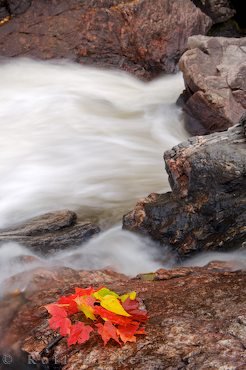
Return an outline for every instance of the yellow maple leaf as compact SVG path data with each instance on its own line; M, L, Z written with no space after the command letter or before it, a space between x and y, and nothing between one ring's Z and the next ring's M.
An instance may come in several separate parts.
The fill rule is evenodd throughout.
M135 300L136 298L137 293L134 291L127 293L121 296L120 295L120 300L124 303L128 297L129 298L131 299L129 300Z
M122 306L119 300L115 296L111 295L107 295L101 298L101 306L109 311L110 311L119 315L126 316L132 316L126 312Z
M109 295L113 296L117 298L119 297L119 295L112 291L107 288L104 287L97 291L98 292L93 293L93 296L97 299L101 301L105 296Z

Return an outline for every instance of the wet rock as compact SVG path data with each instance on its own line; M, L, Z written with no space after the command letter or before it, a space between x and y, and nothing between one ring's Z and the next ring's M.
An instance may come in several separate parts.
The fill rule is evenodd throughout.
M99 232L100 230L98 226L88 222L81 222L77 221L77 215L71 211L64 210L46 214L34 218L22 224L12 228L3 230L0 230L0 243L11 241L15 241L43 254L51 253L55 251L78 245L86 241L91 237Z
M246 234L246 139L245 135L246 123L246 117L240 124L223 133L217 133L206 136L194 137L166 152L164 157L171 187L173 191L165 194L152 194L143 200L139 201L133 211L124 216L123 228L149 235L154 239L159 241L161 245L167 245L176 250L181 257L200 251L223 250L231 250L242 247Z
M12 319L8 321L8 330L1 328L2 333L0 347L2 351L14 352L13 363L21 366L20 357L16 358L21 348L26 357L22 357L23 364L27 364L28 356L35 363L46 361L48 365L44 369L51 370L55 361L59 368L64 370L83 369L132 369L143 370L166 369L175 370L179 369L202 370L213 368L243 369L245 362L244 351L246 327L245 305L246 293L246 273L242 271L231 272L225 267L225 272L204 268L185 268L174 270L168 279L166 270L160 270L152 275L156 278L152 281L144 281L141 277L132 279L107 271L74 271L70 269L53 269L52 273L46 270L34 272L26 291L22 295L22 304L18 296L18 313L14 307ZM61 295L71 293L76 285L86 287L91 285L96 286L106 285L110 288L120 293L132 290L136 290L149 312L149 319L146 330L148 335L139 337L136 343L129 343L121 347L111 341L105 348L99 336L92 337L86 344L73 346L68 348L64 339L57 341L54 332L49 329L48 324L49 316L43 306L57 299ZM1 308L10 300L9 296L0 303L0 311L4 317L6 313ZM29 287L35 287L33 294L28 293ZM55 344L47 349L50 343Z
M194 5L191 0L154 0L98 0L88 1L70 0L55 1L35 0L27 10L21 16L13 17L0 28L0 45L1 55L6 57L23 56L29 56L42 59L61 58L71 59L80 63L106 67L121 68L143 78L151 78L163 72L174 72L178 61L185 48L188 37L197 34L205 34L211 26L211 20Z
M188 49L181 58L179 64L184 76L186 90L183 96L182 103L186 118L187 129L194 134L201 134L225 130L229 127L237 123L241 117L246 111L246 89L245 85L246 77L246 38L233 38L194 36L189 39L188 44Z

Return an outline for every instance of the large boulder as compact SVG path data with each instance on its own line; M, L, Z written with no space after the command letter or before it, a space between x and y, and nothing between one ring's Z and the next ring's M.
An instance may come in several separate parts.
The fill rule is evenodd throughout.
M0 303L0 322L1 330L0 347L4 355L3 359L8 361L8 369L27 369L27 364L36 364L39 369L42 362L45 370L58 369L66 370L83 369L113 370L131 369L142 370L167 369L171 370L184 369L194 370L217 369L243 369L245 364L246 326L245 304L246 294L246 274L235 266L232 271L222 264L213 264L203 268L181 268L169 271L164 270L130 279L109 271L76 271L64 268L48 270L37 270L32 272L32 277L21 274L12 279L12 288L14 283L27 280L26 291L16 295L8 295ZM95 335L86 344L67 347L65 339L60 340L49 328L48 323L49 316L43 305L56 301L59 296L72 292L75 286L87 287L91 285L97 287L105 285L119 293L135 290L148 310L149 316L146 329L147 335L138 337L137 343L128 343L121 347L111 340L105 348L101 339Z
M195 36L188 39L188 49L181 58L179 64L180 68L183 73L186 89L183 95L182 103L186 118L187 127L193 134L202 133L206 133L225 130L229 127L237 123L246 110L246 38L232 38Z
M234 249L242 246L246 236L246 132L246 117L241 123L226 132L194 137L166 152L164 157L171 187L173 191L165 194L152 194L144 200L139 201L134 210L124 216L123 228L149 235L154 239L159 241L161 245L167 245L178 252L181 257L187 256L194 252L204 251Z
M22 56L29 56L43 59L60 58L67 58L83 64L91 64L103 67L121 68L142 77L147 78L153 77L162 72L174 72L178 61L185 48L188 37L197 34L205 34L211 26L211 19L207 16L189 0L136 0L132 1L126 0L95 0L87 1L73 0L69 1L63 0L59 1L33 0L30 6L23 15L14 16L0 28L0 54L7 57Z
M64 210L45 214L34 218L14 227L8 229L0 230L0 243L13 242L17 242L24 245L34 251L37 251L43 254L52 253L58 250L61 250L69 247L73 247L81 244L99 232L100 230L98 226L89 222L78 221L77 216L73 211Z

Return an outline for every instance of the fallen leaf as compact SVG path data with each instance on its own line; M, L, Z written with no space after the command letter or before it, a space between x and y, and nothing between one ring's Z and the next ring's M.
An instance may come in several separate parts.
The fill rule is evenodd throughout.
M114 296L110 295L105 295L107 296L102 297L101 302L101 306L106 309L110 311L119 315L129 317L130 315L129 313L125 311L125 310L118 299Z
M128 298L126 298L128 299L124 302L122 304L124 308L131 316L133 320L144 322L148 319L147 312L146 310L139 309L139 302L136 300L133 301Z
M112 291L105 287L104 287L100 289L94 293L93 292L93 296L97 299L101 301L104 297L108 295L113 296L117 298L120 296L116 293Z
M56 302L66 310L68 314L74 314L78 312L78 308L76 302L73 300L77 297L76 296L75 294L67 296L63 296Z
M125 302L127 298L130 298L130 300L135 300L136 298L136 294L138 294L134 291L133 291L131 292L130 292L121 296L120 295L120 300L123 302Z
M71 326L71 329L70 334L67 340L69 346L70 346L77 343L82 344L89 340L90 334L93 330L92 326L86 325L82 322L77 322L77 323Z
M49 320L49 324L51 329L55 330L59 329L60 335L65 336L69 334L70 334L71 322L69 318L67 317L67 313L65 309L60 307L56 304L49 304L51 305L46 305L45 307L52 316L51 320L50 318Z
M93 297L89 296L83 296L75 298L75 301L80 311L81 310L83 312L86 317L92 320L96 320L96 318L94 314L94 306L95 300Z
M102 337L104 343L104 347L107 344L110 339L112 339L114 340L121 345L121 343L120 343L116 328L110 321L107 321L103 324L99 323L95 325L97 326L99 335Z
M139 323L135 322L130 324L129 324L126 326L120 326L117 328L117 332L120 337L120 338L124 343L129 342L136 342L136 338L135 335L139 327Z
M95 289L91 287L87 288L82 288L76 287L75 290L75 294L78 296L87 296L85 295L89 296L92 295L95 291Z
M111 321L113 324L126 325L132 322L131 318L125 317L126 316L121 316L107 310L100 306L95 306L94 309L94 313L98 315L103 319L106 321Z

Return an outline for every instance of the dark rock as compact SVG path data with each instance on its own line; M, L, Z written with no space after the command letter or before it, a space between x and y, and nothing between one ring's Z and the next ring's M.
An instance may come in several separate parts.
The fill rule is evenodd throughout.
M207 34L208 36L223 37L229 37L234 38L245 37L246 35L246 29L241 28L237 22L237 21L233 18L223 23L215 24L213 25Z
M52 252L81 244L100 231L98 226L88 222L77 222L77 215L73 212L65 210L51 213L36 217L22 224L10 229L0 230L0 243L2 242L15 241L43 254L51 253Z
M236 11L236 14L235 19L238 24L240 28L244 29L244 32L246 32L246 24L245 9L245 5L244 1L240 0L230 0L231 3L233 7Z
M245 364L245 346L246 324L245 308L246 290L246 273L241 271L229 272L226 267L224 272L209 268L183 268L170 271L162 269L153 274L153 281L147 281L141 276L132 280L108 271L75 271L63 268L59 269L36 271L27 286L27 290L19 296L8 296L0 302L1 322L1 338L0 347L2 351L14 354L13 365L18 364L18 370L22 366L19 355L20 347L26 355L23 359L23 364L27 364L27 356L37 362L47 361L46 370L51 370L55 361L61 370L85 369L118 370L129 369L146 370L163 369L178 370L176 369L202 370L213 368L243 369ZM92 286L105 285L120 293L135 290L143 301L149 313L149 319L146 330L147 335L139 337L136 343L129 343L121 347L111 341L105 348L99 336L92 337L86 344L73 346L68 348L64 339L56 342L50 350L45 351L50 343L56 338L48 326L49 316L43 306L54 301L63 294L68 294L73 291L75 286Z
M6 0L8 11L9 9L10 15L14 16L17 15L24 13L31 5L32 1L33 0Z
M10 14L6 6L6 1L4 0L0 0L0 24L1 26L1 21L7 17L11 15Z
M197 6L206 14L212 19L214 23L220 23L225 21L231 18L235 15L236 11L232 6L230 1L228 0L193 0L194 4Z
M33 0L0 0L0 26L9 20L10 17L24 13L30 6L32 1Z
M199 36L195 36L188 39L188 49L181 58L179 64L184 76L186 91L183 97L183 106L186 117L187 128L194 134L202 134L212 132L225 130L229 127L237 123L241 117L246 111L246 38L228 38ZM201 124L204 128L201 133ZM196 128L196 121L199 126Z
M186 46L188 37L197 34L205 34L211 26L211 20L194 5L191 0L103 0L84 1L74 0L68 1L64 0L58 1L34 0L25 13L17 17L13 17L0 28L0 44L1 56L11 57L18 56L28 56L42 59L61 58L67 58L83 64L91 64L102 67L120 68L135 74L140 77L147 78L155 77L162 72L174 72L177 68L177 63Z
M199 251L220 250L233 249L241 246L245 240L246 232L246 143L245 133L246 118L240 124L223 133L212 134L204 137L194 137L166 152L164 156L167 171L169 175L169 181L173 191L165 194L153 194L137 203L135 209L124 217L123 226L126 229L150 235L154 239L177 250L181 257Z

